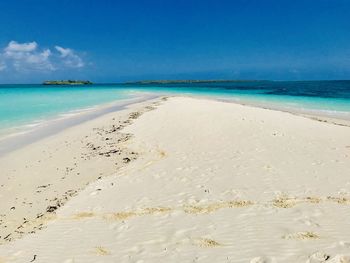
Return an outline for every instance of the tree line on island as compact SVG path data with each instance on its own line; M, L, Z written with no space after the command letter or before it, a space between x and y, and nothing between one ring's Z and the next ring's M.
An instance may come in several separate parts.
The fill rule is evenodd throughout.
M137 84L141 85L154 84L181 84L202 83L209 83L240 82L252 82L269 81L267 80L144 80L140 81L133 81L121 83L119 84ZM43 82L43 85L88 85L93 84L91 81L85 80L49 80Z
M240 79L234 80L221 80L223 79L215 80L195 80L191 79L187 80L186 79L184 80L151 80L131 81L123 83L125 84L182 84L201 83L214 83L241 82L252 82L269 81L267 80L243 80L245 79L239 80Z
M43 84L44 85L88 85L93 84L92 82L85 80L52 80L48 81L44 81Z

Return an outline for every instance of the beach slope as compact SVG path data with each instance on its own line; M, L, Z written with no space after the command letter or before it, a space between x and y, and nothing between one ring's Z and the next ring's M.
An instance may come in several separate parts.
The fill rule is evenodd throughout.
M90 183L61 207L43 219L41 230L0 246L0 262L211 262L350 262L350 192L350 127L318 121L288 113L217 101L182 97L172 97L158 105L156 109L145 112L121 131L132 136L122 144L127 151L137 153L137 159L118 169L109 175ZM84 173L95 173L97 178L100 169L106 172L102 162L97 159L93 167L85 166ZM102 124L101 120L94 123L95 130ZM80 130L78 125L69 132Z

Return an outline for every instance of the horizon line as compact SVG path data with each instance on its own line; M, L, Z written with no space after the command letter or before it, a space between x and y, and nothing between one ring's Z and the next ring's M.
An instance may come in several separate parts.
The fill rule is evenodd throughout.
M91 81L93 85L100 85L123 84L157 84L152 82L165 82L165 83L157 83L158 84L173 84L171 83L166 83L166 82L179 82L179 85L183 80L183 82L188 81L188 82L193 81L193 83L200 82L213 82L217 81L218 82L235 82L233 81L240 82L262 82L266 81L275 82L306 82L329 81L350 81L350 77L349 79L310 79L296 80L274 79L276 80L270 79L154 79L138 80L134 80L119 82L121 81L109 82L97 82ZM36 82L28 83L0 83L0 85L43 85L44 81L40 82L40 83ZM79 79L73 80L77 81L81 79ZM62 81L61 79L56 81Z

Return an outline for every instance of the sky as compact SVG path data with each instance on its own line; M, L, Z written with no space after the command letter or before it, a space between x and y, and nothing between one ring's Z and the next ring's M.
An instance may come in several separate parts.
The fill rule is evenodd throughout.
M149 79L259 79L284 80L350 79L350 1L346 0L191 0L123 0L0 0L0 83L38 83L50 79L86 79L94 82L107 83Z

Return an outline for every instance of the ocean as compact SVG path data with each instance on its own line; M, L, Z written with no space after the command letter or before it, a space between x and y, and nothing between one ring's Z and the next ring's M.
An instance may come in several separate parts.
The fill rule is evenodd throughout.
M146 94L169 95L191 95L207 97L276 109L317 114L340 118L350 119L350 81L255 81L251 82L220 82L173 84L100 84L85 86L54 86L32 85L0 85L0 137L4 136L31 128L51 119L68 117L86 111L90 111L103 105L140 97Z

